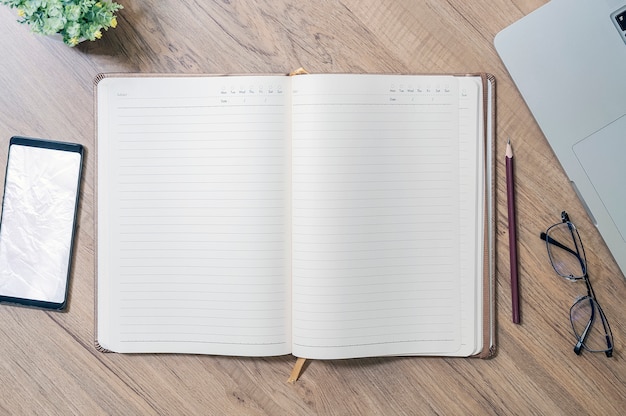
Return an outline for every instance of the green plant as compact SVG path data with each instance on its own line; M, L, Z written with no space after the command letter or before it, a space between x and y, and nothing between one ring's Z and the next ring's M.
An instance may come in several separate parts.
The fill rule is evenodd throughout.
M0 4L4 4L16 9L20 18L19 22L28 24L33 32L46 35L60 34L67 45L73 46L86 39L93 41L102 37L102 31L117 27L116 12L124 7L114 1L100 0L0 0Z

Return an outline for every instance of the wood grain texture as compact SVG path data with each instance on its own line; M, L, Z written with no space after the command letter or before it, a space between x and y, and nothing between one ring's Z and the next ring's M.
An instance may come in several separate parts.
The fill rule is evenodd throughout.
M56 313L1 305L0 311L0 414L248 414L252 415L379 414L621 414L626 400L625 319L626 282L588 217L496 53L492 41L497 32L543 4L546 0L450 0L446 1L362 0L295 2L285 0L247 1L196 1L120 0L126 8L119 13L118 27L105 33L101 40L71 49L57 41L31 34L10 9L0 6L0 166L5 166L9 137L19 135L80 142L87 148L69 311ZM198 73L286 73L301 66L312 72L423 73L493 72L497 81L497 279L498 355L490 360L426 358L388 358L309 362L297 383L285 383L296 359L290 356L264 359L203 356L102 354L94 349L94 142L93 77L102 72ZM559 279L550 267L539 233L555 222L564 208L578 227L586 246L590 277L612 327L617 348L611 360L600 354L575 355L567 311L584 286ZM504 153L507 136L511 138L515 151L522 326L511 323Z

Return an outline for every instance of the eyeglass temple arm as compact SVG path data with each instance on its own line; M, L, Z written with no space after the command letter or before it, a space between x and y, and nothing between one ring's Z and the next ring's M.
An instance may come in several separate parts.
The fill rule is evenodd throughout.
M605 351L606 356L608 357L612 357L613 351L613 344L612 344L610 336L607 334L605 335L606 339L608 348L607 351Z
M577 257L579 257L579 254L568 247L560 243L556 240L552 238L547 236L545 232L541 232L540 237L540 238L548 243L556 246L560 248Z
M584 342L586 340L590 326L591 326L592 320L590 320L587 325L582 335L579 337L574 349L573 349L576 355L581 355Z
M598 313L604 329L607 346L605 353L607 357L612 357L613 349L612 337L609 334L611 333L610 326L606 317L600 306L596 300L596 304L598 305ZM594 289L591 289L592 294Z
M611 338L608 333L605 333L605 336L607 344L607 349L605 352L606 356L608 357L612 357L613 351L613 345L611 339Z

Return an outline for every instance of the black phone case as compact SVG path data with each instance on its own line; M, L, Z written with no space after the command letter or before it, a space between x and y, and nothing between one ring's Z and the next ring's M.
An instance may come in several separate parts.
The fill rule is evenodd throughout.
M83 146L79 144L15 136L11 138L9 147L3 192L2 207L2 214L0 217L0 239L5 238L11 238L11 236L7 236L2 233L2 228L5 211L5 199L7 182L7 178L9 171L9 159L13 146L22 146L56 150L79 153L80 159L77 176L76 191L76 196L74 204L69 250L69 255L67 261L67 274L65 282L65 293L61 302L52 302L24 297L5 296L0 293L0 302L32 307L57 310L62 310L66 308L68 298L75 234L78 215L78 211L84 154Z

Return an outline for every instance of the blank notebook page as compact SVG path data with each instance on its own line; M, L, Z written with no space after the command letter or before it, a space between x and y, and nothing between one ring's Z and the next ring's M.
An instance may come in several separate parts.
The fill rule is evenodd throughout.
M461 204L472 204L464 215L475 216L476 185L472 179L461 193L461 175L476 178L476 164L460 163L459 124L459 86L455 77L393 77L307 75L293 80L293 319L294 355L322 359L383 355L421 354L471 354L475 348L473 321L475 293L463 289L473 287L475 276L475 258L461 264L461 247L466 244L475 245L475 221L460 221ZM463 320L463 313L470 313L470 319ZM475 82L463 88L477 88Z
M98 299L98 340L102 347L121 352L178 352L235 355L274 355L290 353L289 214L289 150L287 112L289 77L256 77L106 78L98 83Z

